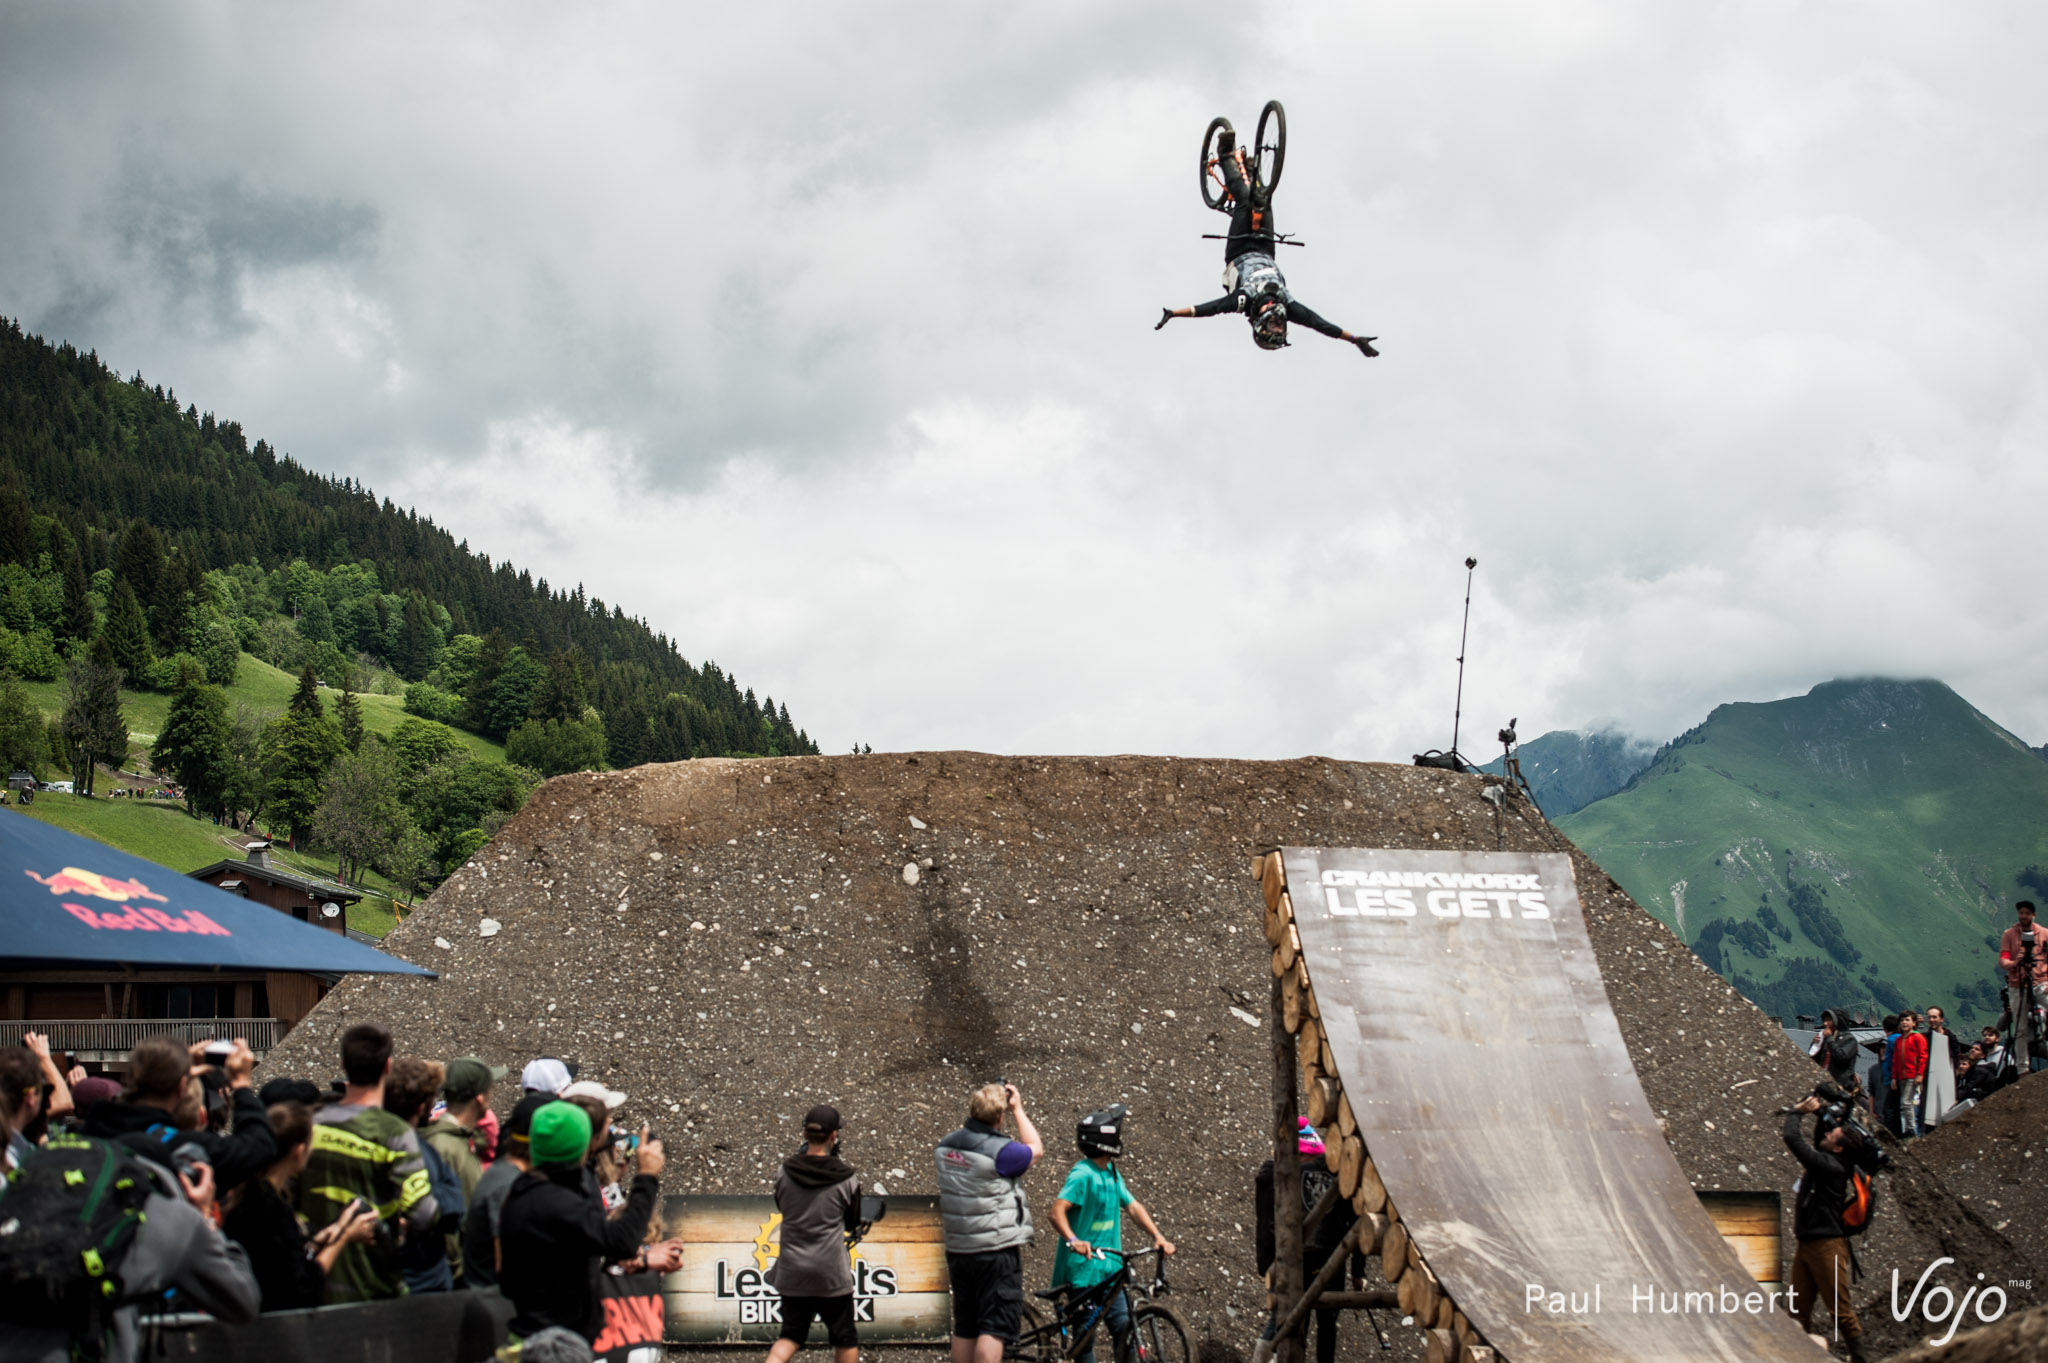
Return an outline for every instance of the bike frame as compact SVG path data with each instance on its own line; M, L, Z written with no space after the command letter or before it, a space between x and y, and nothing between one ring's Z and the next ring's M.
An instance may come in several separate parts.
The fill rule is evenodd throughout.
M1096 1248L1096 1256L1113 1256L1121 1261L1117 1273L1102 1282L1069 1294L1064 1300L1052 1302L1054 1317L1048 1328L1064 1338L1058 1357L1075 1359L1090 1349L1096 1331L1106 1314L1107 1305L1117 1291L1128 1292L1148 1300L1168 1290L1164 1269L1164 1256L1157 1247L1129 1253L1107 1248ZM1155 1256L1155 1273L1151 1284L1140 1286L1134 1281L1131 1261Z

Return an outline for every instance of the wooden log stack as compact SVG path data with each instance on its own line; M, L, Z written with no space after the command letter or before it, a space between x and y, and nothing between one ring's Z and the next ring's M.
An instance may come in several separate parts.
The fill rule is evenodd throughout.
M1265 937L1272 949L1271 970L1279 985L1281 1020L1295 1039L1304 1112L1334 1157L1340 1192L1369 1225L1360 1234L1361 1247L1376 1245L1381 1273L1393 1287L1401 1310L1424 1334L1428 1363L1503 1363L1451 1297L1414 1242L1373 1163L1323 1027L1314 988L1302 950L1280 854L1271 852L1253 858L1252 869L1265 898Z

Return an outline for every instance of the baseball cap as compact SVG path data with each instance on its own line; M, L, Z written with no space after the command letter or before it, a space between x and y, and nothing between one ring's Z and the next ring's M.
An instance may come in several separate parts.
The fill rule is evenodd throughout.
M815 1135L820 1137L838 1132L842 1125L841 1116L835 1107L827 1104L817 1104L806 1113L804 1120L804 1129L807 1136Z
M71 1086L75 1109L81 1111L95 1103L119 1098L120 1086L115 1081L102 1077L89 1077Z
M309 1107L318 1106L326 1095L314 1082L309 1079L281 1076L265 1082L258 1092L259 1100L267 1107L284 1101L296 1101Z
M451 1102L467 1102L486 1092L508 1073L507 1067L489 1065L477 1056L462 1056L448 1063L443 1089L444 1096Z
M541 1092L551 1094L559 1094L570 1085L574 1077L574 1069L561 1059L544 1057L535 1060L526 1065L522 1073L522 1088L527 1092Z
M535 1166L554 1165L580 1165L588 1150L591 1134L590 1118L577 1105L556 1100L543 1105L533 1115L529 1141L532 1162Z
M564 1098L589 1097L602 1101L608 1110L616 1110L626 1102L627 1096L624 1092L610 1089L601 1083L593 1080L578 1080L561 1090L560 1096Z
M549 1102L556 1101L553 1095L536 1093L525 1095L513 1109L502 1126L494 1156L499 1159L515 1152L523 1157L529 1153L531 1125L534 1114Z

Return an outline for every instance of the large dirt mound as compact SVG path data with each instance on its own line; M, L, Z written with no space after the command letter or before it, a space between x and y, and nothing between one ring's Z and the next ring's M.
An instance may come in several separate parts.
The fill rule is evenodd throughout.
M938 753L687 763L557 779L387 940L389 948L442 971L439 982L352 976L269 1057L270 1071L330 1074L339 1029L368 1016L393 1025L404 1049L442 1057L473 1051L512 1067L539 1053L567 1056L631 1095L627 1116L652 1119L671 1143L665 1191L763 1192L807 1105L832 1100L848 1117L847 1157L892 1192L932 1191L931 1144L959 1121L969 1085L1002 1075L1019 1084L1054 1153L1029 1182L1041 1219L1072 1156L1072 1123L1086 1110L1120 1099L1135 1109L1126 1175L1182 1250L1175 1296L1214 1359L1248 1347L1264 1306L1250 1251L1251 1173L1268 1151L1268 962L1250 853L1276 844L1570 851L1610 997L1643 1085L1687 1174L1699 1188L1788 1188L1794 1173L1771 1110L1808 1090L1815 1072L1781 1034L1524 803L1487 804L1479 777L1314 759L1267 763L1150 758L1017 758ZM1965 1265L2010 1263L2010 1246L1930 1181L1919 1204L1880 1223L1869 1250L1871 1307L1891 1263L1920 1268L1945 1228ZM1041 1236L1030 1272L1049 1272L1050 1236Z

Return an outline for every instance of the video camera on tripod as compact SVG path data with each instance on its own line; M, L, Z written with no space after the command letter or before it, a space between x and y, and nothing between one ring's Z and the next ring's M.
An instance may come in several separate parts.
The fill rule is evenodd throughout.
M2013 1022L2015 1037L2023 1024L2028 1028L2033 1047L2037 1053L2048 1039L2048 993L2035 979L2037 954L2042 949L2037 928L2030 926L2019 933L2020 953L2016 962L2021 983L2020 1015L2014 1017Z

